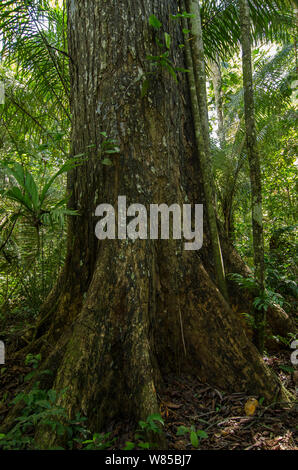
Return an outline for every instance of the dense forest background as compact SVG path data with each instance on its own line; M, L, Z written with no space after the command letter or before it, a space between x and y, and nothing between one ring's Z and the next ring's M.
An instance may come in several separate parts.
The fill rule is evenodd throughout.
M189 130L195 146L199 148L201 169L197 184L202 184L208 215L209 232L212 243L203 257L206 267L213 256L209 272L246 335L255 345L293 401L295 393L295 365L291 363L291 345L296 338L297 302L297 89L297 23L298 7L295 1L279 0L257 1L204 0L200 2L190 1L178 8L177 2L170 2L167 12L154 5L142 24L134 17L128 20L149 31L152 53L146 59L151 69L126 88L138 88L134 98L144 102L155 92L156 80L164 81L172 94L177 82L193 117L194 131ZM171 371L164 398L159 404L159 410L149 406L148 419L142 412L133 419L143 418L138 437L131 436L131 424L115 431L117 419L92 421L91 430L111 433L86 435L90 410L66 417L61 392L63 379L58 378L55 386L42 383L51 372L49 364L43 366L48 350L38 339L53 328L46 310L57 286L57 277L68 264L70 245L69 230L75 230L80 210L71 189L71 175L84 187L81 173L94 143L82 138L83 148L78 142L80 108L75 109L74 100L75 67L74 46L76 39L70 38L69 13L73 3L64 0L2 1L0 7L0 81L5 85L5 99L0 106L0 182L0 339L5 342L7 362L1 366L0 418L3 422L1 438L4 449L24 449L38 447L42 428L48 427L57 435L64 436L72 448L113 448L118 438L126 441L121 446L146 448L152 444L147 433L160 436L160 425L167 423L168 440L175 449L202 446L206 448L233 448L229 433L221 435L222 447L218 444L218 431L204 414L196 424L184 416L192 413L193 397L182 408L181 396L188 391L186 384ZM216 411L219 422L233 415L233 400L239 399L237 415L243 413L245 426L255 411L242 411L253 395L258 400L259 416L254 420L264 440L249 441L246 431L239 431L238 443L243 449L258 444L259 448L295 448L295 419L291 412L269 407L268 416L262 407L264 396L227 387L230 398L223 404L220 392L191 382L192 392L201 387L201 401L211 414ZM108 172L116 166L115 159L126 144L113 137L113 125L97 128L94 132L101 135L100 147L101 171ZM238 252L243 263L238 271L230 266L224 271L217 260L217 237L224 239L222 250ZM260 233L256 224L257 203L251 193L260 197L261 216ZM118 411L118 421L132 423L129 406L122 419ZM248 36L244 16L247 5L249 9ZM174 433L174 420L179 423L178 437L173 437ZM50 333L47 342L53 344L59 339ZM83 84L79 93L89 101ZM111 51L106 63L115 59ZM181 395L172 394L175 388L181 390ZM164 446L164 440L158 437L158 445ZM73 292L66 282L65 292ZM194 99L198 101L197 119ZM107 39L112 31L107 25ZM123 100L128 91L122 88ZM248 77L252 65L251 85ZM54 443L49 437L46 447ZM271 323L274 310L276 323ZM192 54L193 73L189 61ZM104 429L95 429L99 422ZM192 78L197 86L191 87Z

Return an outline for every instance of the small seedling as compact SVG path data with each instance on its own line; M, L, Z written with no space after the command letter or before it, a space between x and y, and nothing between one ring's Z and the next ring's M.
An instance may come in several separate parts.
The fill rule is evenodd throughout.
M200 443L201 439L205 439L208 438L208 434L205 431L201 430L196 430L194 425L193 427L193 425L189 427L184 426L180 426L177 431L176 435L179 436L188 436L189 434L189 438L191 443L194 448L198 448Z

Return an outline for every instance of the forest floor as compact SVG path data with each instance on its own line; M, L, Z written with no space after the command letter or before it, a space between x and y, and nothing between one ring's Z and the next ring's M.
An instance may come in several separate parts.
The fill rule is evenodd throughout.
M169 450L193 450L188 437L175 435L179 426L189 427L193 425L197 429L205 431L209 437L200 440L199 449L206 450L298 450L298 400L295 406L288 410L277 403L274 407L259 404L253 416L246 416L245 405L250 396L240 393L228 394L194 378L186 376L170 376L166 378L164 387L159 396L161 414L165 422L164 430L168 441ZM31 369L20 361L16 364L7 363L4 371L0 369L0 425L10 408L9 404L15 395L24 389L24 377ZM297 397L297 390L290 370L292 366L289 360L289 351L284 351L264 359L275 372L288 390ZM112 433L109 439L115 438L115 443L110 449L124 449L126 441L135 442L135 429L132 424L123 422L119 423L114 422L106 431Z
M167 376L164 389L159 396L161 414L165 422L164 428L170 450L189 450L193 448L188 437L177 436L177 430L181 425L189 428L193 425L198 430L203 430L208 434L208 438L201 440L199 446L200 450L298 450L298 388L293 381L293 375L289 372L293 367L289 360L289 352L282 352L264 359L279 377L283 384L297 399L296 403L289 409L278 403L273 407L259 404L253 416L246 416L245 405L252 396L241 393L227 394L205 383L201 383L198 379L185 376ZM119 448L123 448L125 441L134 441L134 436L128 425L125 432L122 422L118 428L111 428L112 434L120 444Z
M258 406L253 416L247 416L245 412L245 404L251 396L240 393L227 394L195 379L179 378L170 377L168 381L167 388L162 397L161 405L164 412L167 436L169 441L169 448L180 450L190 448L189 440L176 436L177 427L194 425L196 429L204 430L209 437L200 441L200 449L207 450L298 450L298 408L284 409L278 404L274 407ZM294 386L289 375L279 373L284 383L288 384L288 389L295 393ZM276 357L271 359L277 368L279 363L284 364L283 360Z

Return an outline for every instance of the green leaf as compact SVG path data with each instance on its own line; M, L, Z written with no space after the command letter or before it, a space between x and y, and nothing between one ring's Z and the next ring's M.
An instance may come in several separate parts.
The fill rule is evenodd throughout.
M208 434L204 431L202 430L198 430L197 432L197 436L202 439L208 438Z
M69 160L65 163L62 166L50 179L45 185L42 190L40 197L40 205L41 207L46 197L49 190L56 178L62 174L67 172L77 166L81 165L84 162L79 158L77 158L73 157L73 158Z
M25 176L24 169L22 165L16 162L13 162L13 167L11 167L5 163L1 165L5 168L5 169L7 173L12 175L14 177L21 187L25 189Z
M38 189L32 175L27 171L25 173L25 186L27 193L29 197L32 202L33 207L36 212L39 208L39 198Z
M132 442L128 441L125 444L125 448L124 446L123 450L133 450L135 448L135 444Z
M54 403L56 402L57 394L55 390L51 389L48 392L48 396L51 402Z
M163 49L164 48L164 44L159 40L160 39L156 37L155 40L155 41L159 48Z
M143 449L150 449L150 443L148 442L142 443L144 442L140 442L139 444L138 442L138 446Z
M31 212L32 212L32 203L25 194L24 196L23 194L19 187L15 186L5 192L4 195L6 197L17 202L22 205Z
M152 421L156 421L162 424L163 425L164 425L164 421L161 416L160 414L153 414L149 416L147 420L150 422Z
M191 71L188 69L183 68L179 67L176 67L175 70L177 72L185 73L189 73Z
M33 207L37 211L38 201L38 191L35 183L32 176L28 171L24 170L23 166L16 162L13 162L13 167L11 167L7 164L1 164L7 174L13 176L19 185L19 188L15 186L12 188L12 192L7 191L3 194L7 196L11 199L15 200L24 206L31 211ZM22 193L21 188L23 191Z
M185 18L194 18L195 16L194 14L190 14L184 11L183 13L179 13L175 15L170 15L170 18L176 20L176 19Z
M83 157L87 154L83 153L80 153L82 154L76 154L74 157L76 158Z
M155 15L151 15L149 18L149 24L154 28L158 30L161 28L162 24Z
M119 147L115 147L110 149L104 150L105 155L106 154L116 154L120 153L120 149Z
M178 82L177 77L175 70L172 65L171 66L168 62L164 61L161 61L163 67L165 67L177 83L177 80Z
M160 60L160 55L156 56L148 55L146 56L146 60L153 62L159 62Z
M190 440L193 447L198 448L199 444L199 440L196 432L195 431L191 431L190 436Z
M108 158L106 158L101 161L102 164L107 166L111 166L113 165L112 161Z
M179 426L179 428L177 430L176 435L179 436L186 435L189 431L189 429L187 427L183 426Z
M279 368L285 372L289 373L293 373L294 372L294 368L290 366L284 365L279 365Z
M167 49L170 49L171 43L171 37L166 31L164 34L165 38L165 42Z
M48 409L52 408L51 407L50 403L46 400L40 400L36 402L36 404L44 408Z
M29 373L24 377L24 382L28 382L30 379L36 375L36 371L33 371Z

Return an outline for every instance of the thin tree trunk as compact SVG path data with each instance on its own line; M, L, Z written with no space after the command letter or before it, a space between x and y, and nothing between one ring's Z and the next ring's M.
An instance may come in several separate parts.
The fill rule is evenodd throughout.
M293 31L293 38L295 55L296 69L296 75L298 75L298 63L297 44L297 40L298 22L298 6L296 0L292 0L292 3L295 17L295 21Z
M214 196L214 185L211 158L209 129L208 108L207 102L206 81L204 51L199 2L191 0L186 0L186 6L190 14L195 16L190 19L191 35L191 41L186 41L186 54L187 66L190 71L189 75L190 91L197 147L200 158L200 166L203 178L204 189L213 254L217 283L220 290L226 299L228 298L224 267L217 225Z
M211 62L211 66L212 80L214 89L215 103L216 112L217 116L218 130L218 136L221 149L225 149L225 135L224 122L223 105L222 82L222 77L220 64L220 60L217 56L217 60Z
M248 0L239 0L239 10L241 22L241 36L242 54L243 76L244 96L245 118L247 148L250 170L251 192L252 214L253 240L255 273L255 278L258 283L260 296L264 294L264 251L262 201L262 190L260 160L257 143L255 119L254 97L251 46L251 26L249 5ZM266 314L264 309L255 311L256 328L255 341L261 354L264 348L264 338L266 318Z
M191 40L190 42L196 88L201 118L201 123L203 130L203 134L205 142L207 155L210 157L210 143L209 126L208 107L206 83L205 56L201 20L200 6L198 1L192 0L185 0L187 11L194 16L189 19L189 21L191 32Z
M234 228L233 219L233 205L237 187L237 182L239 174L243 165L244 161L241 157L242 150L245 144L245 136L241 142L236 151L232 152L231 158L237 158L237 165L234 174L229 174L226 179L225 186L222 191L221 200L222 208L224 217L224 221L225 231L228 238L232 243L233 239Z

